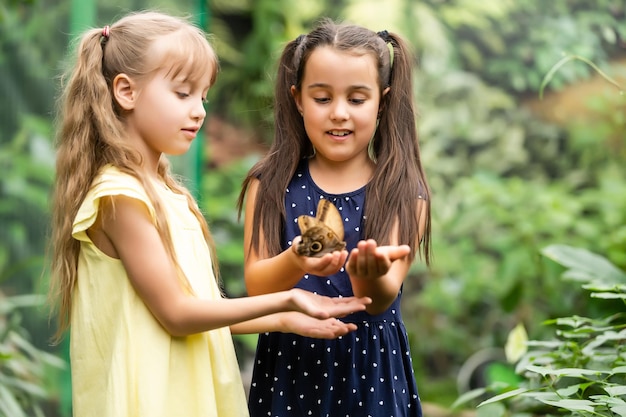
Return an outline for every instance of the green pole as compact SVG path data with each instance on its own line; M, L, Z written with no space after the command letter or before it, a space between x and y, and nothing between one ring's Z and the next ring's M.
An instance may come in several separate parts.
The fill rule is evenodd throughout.
M192 191L199 205L201 203L201 191L202 177L204 162L204 147L205 143L204 132L204 128L202 128L196 140L192 142L190 152L191 166L190 179L192 186ZM196 24L205 31L208 31L209 21L209 0L197 0L197 10L195 16ZM206 107L208 117L208 106L207 109Z
M70 28L70 32L73 37L77 36L83 31L93 26L95 21L96 9L94 0L71 0Z

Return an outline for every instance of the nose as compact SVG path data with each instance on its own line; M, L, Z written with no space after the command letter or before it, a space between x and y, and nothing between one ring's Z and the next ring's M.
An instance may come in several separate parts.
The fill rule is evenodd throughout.
M342 100L335 100L332 105L330 117L331 117L331 120L337 121L341 121L349 119L348 103Z
M192 107L191 117L196 120L201 120L205 118L206 116L206 111L203 100L199 100L197 101L196 101L193 108Z

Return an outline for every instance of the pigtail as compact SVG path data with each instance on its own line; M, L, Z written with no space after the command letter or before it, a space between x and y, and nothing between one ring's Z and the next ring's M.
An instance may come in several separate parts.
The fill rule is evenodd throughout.
M72 237L72 226L73 220L101 164L104 138L101 137L103 131L113 137L118 137L120 130L119 123L113 112L111 96L106 81L102 74L103 50L100 41L102 31L95 29L85 33L77 48L77 60L73 72L69 75L60 107L63 117L56 120L59 125L57 139L56 184L53 196L52 220L54 225L51 243L52 258L51 271L51 297L57 301L59 317L59 328L54 339L58 341L62 332L69 326L69 315L71 300L71 292L76 282L78 254L80 243Z
M263 231L268 256L272 256L281 252L281 232L285 221L284 194L290 180L297 168L299 160L313 150L307 138L302 119L291 92L291 86L295 85L299 90L298 72L299 74L306 39L302 36L286 45L279 61L275 86L274 115L274 140L266 156L253 166L244 180L237 204L240 216L244 206L245 195L252 180L259 179L264 198L257 198L254 213L255 220L251 238L251 248L258 252L261 246L260 231Z
M389 61L390 68L388 85L391 90L382 98L379 125L373 145L377 160L377 164L374 177L368 186L368 204L366 208L366 220L365 235L387 243L394 224L389 221L389 210L380 210L379 207L387 207L396 214L392 219L400 219L402 225L399 230L399 243L410 245L413 249L413 255L421 249L427 264L430 260L430 217L427 213L422 242L418 245L414 236L420 228L417 213L417 201L422 200L429 208L430 200L430 193L426 180L419 154L418 134L415 121L416 113L414 104L412 74L414 59L406 43L396 34L386 33L388 42L392 49ZM414 183L412 179L417 179L418 183Z

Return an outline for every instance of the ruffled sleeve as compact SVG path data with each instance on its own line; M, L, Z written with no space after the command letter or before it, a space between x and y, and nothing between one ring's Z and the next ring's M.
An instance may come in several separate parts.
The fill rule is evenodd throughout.
M151 217L156 224L155 210L141 183L134 177L120 171L111 165L103 167L94 180L91 187L79 209L73 224L72 236L77 240L91 242L86 232L94 223L97 219L100 201L104 197L111 196L122 195L142 201L148 209Z

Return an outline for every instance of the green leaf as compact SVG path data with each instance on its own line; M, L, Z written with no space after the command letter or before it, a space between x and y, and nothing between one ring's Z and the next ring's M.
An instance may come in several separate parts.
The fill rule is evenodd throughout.
M473 400L480 397L488 391L484 388L478 388L464 393L457 398L451 406L451 409L455 409L461 405L468 403Z
M616 385L614 386L604 386L603 388L609 395L613 396L617 396L626 395L626 386L624 385Z
M547 247L541 251L543 255L568 268L585 272L592 276L604 281L619 283L626 283L626 274L617 268L604 257L595 254L585 249L572 247L567 245L554 244Z
M518 395L529 391L529 389L525 388L518 388L493 397L480 403L478 406L479 407L489 404L504 400Z
M562 397L567 397L571 396L579 391L581 384L577 384L562 388L557 390L557 394Z
M586 375L598 375L609 372L605 371L577 368L569 368L555 369L546 367L542 367L533 365L530 365L525 368L529 371L537 373L543 376L551 375L556 376L579 377Z
M612 374L626 374L626 366L620 366L613 368L611 371Z
M0 385L0 415L15 417L27 417L24 411L12 393L4 386Z
M594 408L593 407L594 403L588 400L576 400L572 399L554 400L550 400L539 398L537 399L546 404L551 405L555 407L561 408L573 411L582 411L593 412Z
M598 293L594 292L589 295L594 298L605 299L626 299L626 293L618 293L606 292Z
M618 406L610 407L610 410L621 417L626 417L626 405L622 405Z

